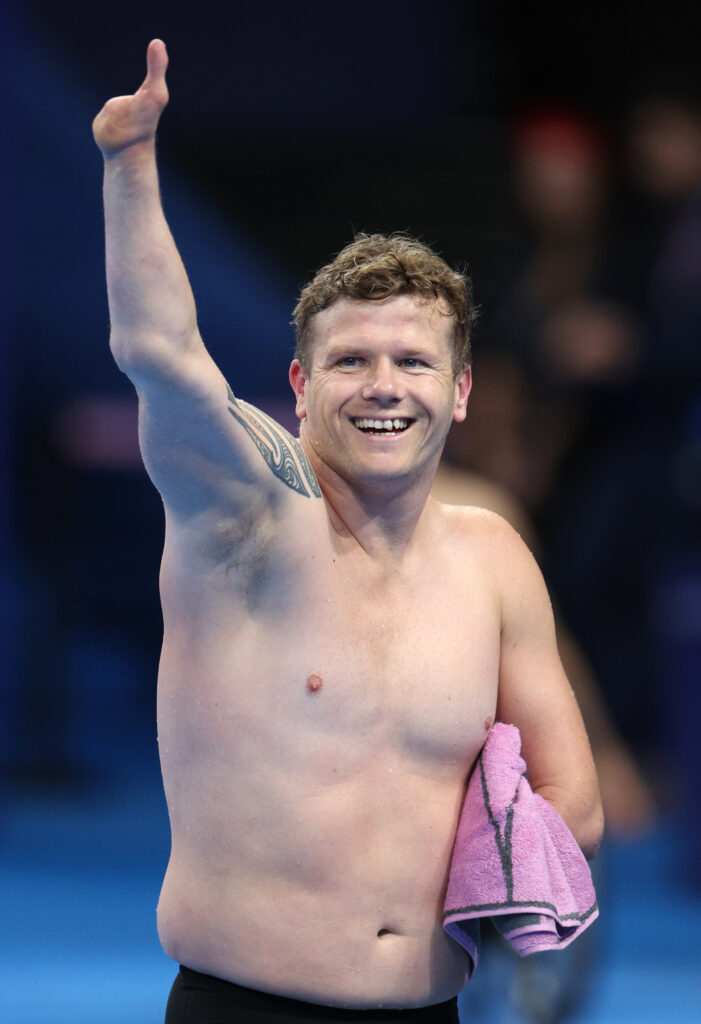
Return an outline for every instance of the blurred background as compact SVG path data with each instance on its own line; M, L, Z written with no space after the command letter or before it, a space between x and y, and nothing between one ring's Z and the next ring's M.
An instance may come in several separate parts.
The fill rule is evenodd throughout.
M466 425L451 432L435 492L440 498L496 508L517 526L538 556L555 603L562 656L582 704L600 772L608 821L607 841L595 865L602 917L571 950L519 961L487 934L482 964L460 1001L463 1022L691 1022L701 1012L701 827L698 812L701 637L701 99L697 19L689 5L670 0L653 20L630 3L579 6L478 0L298 2L175 5L154 0L118 7L26 1L4 6L0 44L6 128L0 172L6 268L1 280L0 505L2 676L0 819L0 1019L10 1024L160 1021L175 969L157 945L155 907L168 853L168 829L156 758L155 686L161 631L157 586L163 524L161 502L140 465L133 390L109 357L101 210L101 159L91 139L90 122L108 96L134 91L144 76L146 42L158 35L169 45L171 102L162 121L159 148L164 207L193 283L204 339L235 391L295 428L286 371L292 354L291 311L301 284L359 231L405 230L431 244L454 266L469 265L481 314L474 338L474 386Z

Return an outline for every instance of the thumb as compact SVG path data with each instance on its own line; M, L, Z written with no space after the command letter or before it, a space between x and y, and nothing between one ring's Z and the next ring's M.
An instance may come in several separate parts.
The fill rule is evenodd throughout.
M155 85L165 84L165 74L168 64L168 56L165 44L161 39L153 39L149 44L147 51L147 74L143 84L145 86L152 87Z

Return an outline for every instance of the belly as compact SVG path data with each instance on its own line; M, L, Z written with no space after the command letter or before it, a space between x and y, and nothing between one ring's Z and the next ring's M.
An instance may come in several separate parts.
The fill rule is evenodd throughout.
M259 786L247 790L245 777L229 789L226 813L205 804L191 825L174 834L172 855L159 903L159 930L166 953L193 968L255 988L331 1005L424 1005L450 998L461 989L467 976L464 952L442 932L440 920L454 833L463 793L462 780L436 782L401 771L387 759L358 778L318 787L303 773L277 777L271 769L263 774L268 799L261 803Z

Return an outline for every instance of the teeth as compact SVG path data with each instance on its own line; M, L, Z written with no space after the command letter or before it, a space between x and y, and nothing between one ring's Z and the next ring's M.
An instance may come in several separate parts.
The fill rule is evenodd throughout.
M385 431L389 432L403 430L407 428L409 424L408 420L399 418L385 420L366 418L357 418L353 420L357 428L364 430Z

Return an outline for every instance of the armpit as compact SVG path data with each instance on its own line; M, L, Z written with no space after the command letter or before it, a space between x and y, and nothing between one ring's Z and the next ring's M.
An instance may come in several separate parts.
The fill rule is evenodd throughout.
M198 554L205 564L218 571L231 587L242 592L247 607L251 612L258 606L266 589L275 578L275 569L280 556L275 540L277 519L262 495L260 501L243 507L236 515L219 517L211 527L203 529L196 539Z

